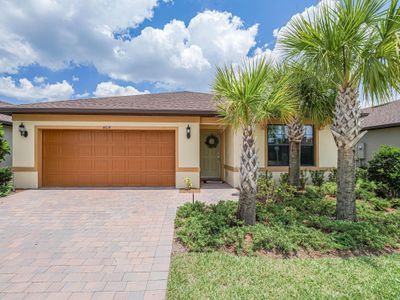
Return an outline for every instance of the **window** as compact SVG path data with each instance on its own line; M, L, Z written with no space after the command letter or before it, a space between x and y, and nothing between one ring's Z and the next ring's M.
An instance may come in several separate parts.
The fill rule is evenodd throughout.
M269 125L267 128L268 156L268 166L289 166L289 142L287 132L287 125ZM305 135L302 141L300 153L301 153L301 166L314 166L314 129L312 125L305 125Z

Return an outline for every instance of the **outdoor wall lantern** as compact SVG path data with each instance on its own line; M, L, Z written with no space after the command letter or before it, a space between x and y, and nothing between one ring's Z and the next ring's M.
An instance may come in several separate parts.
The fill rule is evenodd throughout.
M28 131L26 129L25 125L22 123L21 123L18 128L21 135L22 136L26 138L28 135Z
M186 129L186 133L187 139L190 139L191 137L191 127L188 125Z

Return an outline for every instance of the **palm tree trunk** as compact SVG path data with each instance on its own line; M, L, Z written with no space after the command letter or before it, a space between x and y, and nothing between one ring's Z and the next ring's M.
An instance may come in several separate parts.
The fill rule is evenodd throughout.
M351 87L345 86L340 88L336 99L336 103L334 119L331 128L332 133L338 148L338 158L337 181L338 186L336 211L337 219L356 221L356 207L355 184L355 146L365 133L360 133L360 109L357 90Z
M304 136L305 132L304 127L299 118L294 118L288 125L289 152L289 184L298 188L300 188L300 164L301 166L300 156L301 142Z
M258 165L255 141L254 132L254 126L248 126L243 129L243 136L240 169L240 192L238 214L238 218L244 221L248 225L255 225L256 217L256 204L257 182Z
M340 148L338 150L338 168L337 185L338 183L337 198L336 213L337 219L342 220L349 220L356 221L356 206L355 183L355 153L354 149Z

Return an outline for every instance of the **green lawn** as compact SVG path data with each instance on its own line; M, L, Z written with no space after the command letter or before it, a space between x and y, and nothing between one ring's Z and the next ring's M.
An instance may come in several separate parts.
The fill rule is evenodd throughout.
M173 258L168 287L168 299L333 299L400 299L400 255L396 254L387 256L375 257L308 259L283 259L256 257L233 256L216 252L211 253L198 253L180 254Z

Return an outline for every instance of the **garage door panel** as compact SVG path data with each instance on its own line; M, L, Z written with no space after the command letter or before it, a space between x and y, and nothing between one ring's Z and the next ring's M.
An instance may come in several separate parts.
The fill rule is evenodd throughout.
M145 130L131 131L65 130L43 130L42 181L42 186L170 186L175 186L175 131L149 131Z
M104 144L95 144L91 146L92 148L92 156L97 157L108 157L112 155L112 150L111 152L112 147Z
M135 156L134 157L130 157L130 158L126 163L127 168L128 172L140 172L145 170L143 158Z

